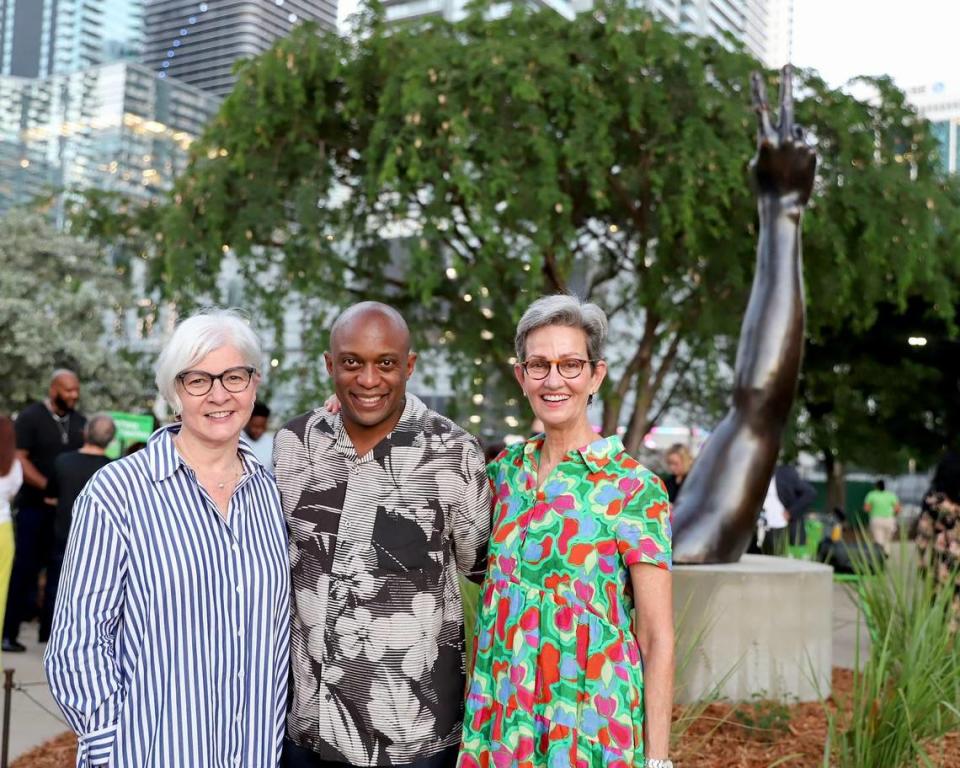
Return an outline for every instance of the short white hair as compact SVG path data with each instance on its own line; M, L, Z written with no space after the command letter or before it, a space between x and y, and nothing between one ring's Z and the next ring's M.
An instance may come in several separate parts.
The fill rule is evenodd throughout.
M210 353L227 346L232 346L239 351L245 363L259 370L262 362L262 351L260 341L245 318L235 310L208 310L195 314L179 323L162 350L155 365L156 383L159 393L173 408L176 413L181 413L182 404L176 388L177 375L190 369Z
M594 363L602 359L608 327L606 315L600 307L592 303L587 303L574 296L563 294L556 294L542 297L533 302L523 315L518 324L515 337L515 348L518 359L522 361L526 359L526 338L534 331L545 326L561 326L577 328L583 331L586 337L588 358Z

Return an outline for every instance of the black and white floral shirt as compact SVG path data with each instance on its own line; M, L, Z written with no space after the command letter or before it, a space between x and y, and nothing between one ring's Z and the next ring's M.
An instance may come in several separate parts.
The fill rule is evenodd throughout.
M275 436L274 463L289 531L292 574L291 617L291 702L286 734L295 744L316 751L321 759L363 766L404 765L460 743L464 685L463 614L457 572L478 583L483 577L490 522L489 493L482 452L473 437L408 393L402 415L394 431L366 455L359 458L339 416L320 408L292 420Z

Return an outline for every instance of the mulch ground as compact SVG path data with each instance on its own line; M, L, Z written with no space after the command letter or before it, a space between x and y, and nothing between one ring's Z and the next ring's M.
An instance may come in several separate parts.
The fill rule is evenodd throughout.
M686 731L680 751L674 758L678 768L785 768L815 768L821 764L827 726L824 708L820 703L799 704L790 706L758 701L739 705L711 704ZM65 733L11 762L10 768L72 768L75 764L76 741L72 734ZM932 748L932 758L940 768L960 768L960 733L953 733ZM853 677L851 670L833 669L833 701L842 701L850 695ZM678 708L675 717L683 716L683 710Z

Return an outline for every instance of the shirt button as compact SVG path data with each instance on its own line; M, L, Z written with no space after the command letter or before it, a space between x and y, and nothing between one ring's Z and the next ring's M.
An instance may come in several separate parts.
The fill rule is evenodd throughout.
M243 590L242 586L237 586L236 590L237 594L242 594L243 592Z

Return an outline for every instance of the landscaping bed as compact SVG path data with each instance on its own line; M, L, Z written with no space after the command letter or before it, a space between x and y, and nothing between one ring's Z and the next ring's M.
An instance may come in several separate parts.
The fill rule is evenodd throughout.
M823 705L816 703L798 704L791 706L757 700L739 705L713 704L706 708L687 730L675 758L678 768L785 768L814 768L822 764L823 747L827 732L827 719ZM64 734L13 761L10 768L74 768L76 743L72 734ZM960 733L953 733L929 749L935 765L945 768L960 768ZM833 694L830 705L847 700L851 692L853 677L851 670L833 669ZM685 711L678 708L675 717L682 717Z

